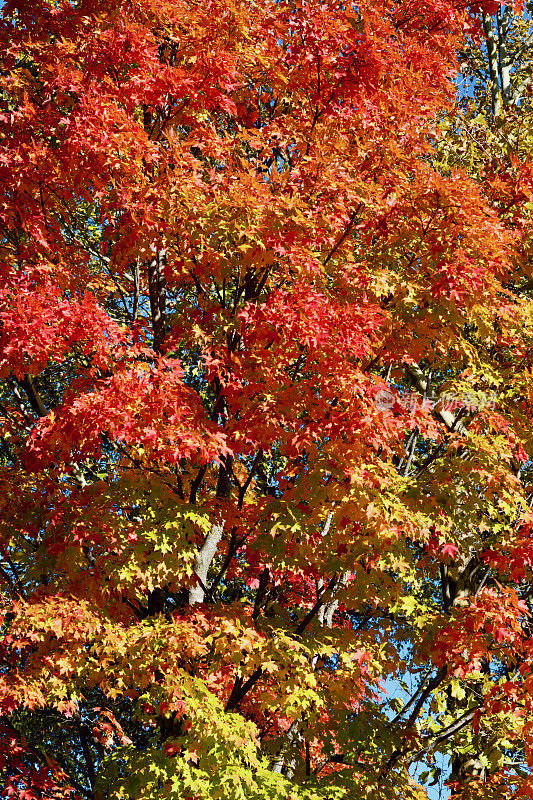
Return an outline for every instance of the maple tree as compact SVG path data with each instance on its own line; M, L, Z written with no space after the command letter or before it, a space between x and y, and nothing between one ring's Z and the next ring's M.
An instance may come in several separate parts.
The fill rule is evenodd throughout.
M437 775L436 753L452 759L453 791L466 797L533 797L533 676L530 604L533 556L530 487L533 307L528 290L532 186L527 142L507 160L466 147L473 126L449 123L456 104L457 54L470 36L470 63L493 14L511 14L491 2L467 5L449 0L371 1L356 3L130 0L103 4L16 0L2 9L0 411L2 415L0 578L2 589L0 764L4 795L25 798L402 798L427 796L408 770L425 763L428 781ZM386 695L391 680L412 689L405 702Z

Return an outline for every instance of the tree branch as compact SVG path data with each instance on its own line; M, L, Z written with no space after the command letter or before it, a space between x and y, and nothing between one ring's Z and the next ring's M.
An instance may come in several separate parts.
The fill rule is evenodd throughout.
M309 624L319 611L321 607L325 604L326 600L334 588L338 580L338 575L334 574L323 593L319 597L314 605L301 621L295 630L294 635L301 636Z
M329 261L335 253L343 243L351 231L357 217L362 206L361 202L357 207L352 213L350 217L347 225L344 231L335 244L323 262L325 267Z

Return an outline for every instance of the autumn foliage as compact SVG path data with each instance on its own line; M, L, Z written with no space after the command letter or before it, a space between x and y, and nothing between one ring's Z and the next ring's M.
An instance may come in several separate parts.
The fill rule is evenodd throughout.
M323 800L425 797L409 771L414 763L435 767L435 753L450 755L455 791L469 797L533 797L533 647L529 609L533 562L533 518L529 509L528 471L531 455L533 304L516 285L532 276L528 253L533 187L527 153L512 165L488 158L484 175L438 158L446 116L454 106L457 56L466 36L480 36L479 14L498 5L432 0L305 1L197 0L12 0L2 10L0 137L0 304L1 519L0 768L3 798L186 798L190 800ZM414 694L406 707L386 693L404 682ZM467 766L472 753L483 766L483 775Z

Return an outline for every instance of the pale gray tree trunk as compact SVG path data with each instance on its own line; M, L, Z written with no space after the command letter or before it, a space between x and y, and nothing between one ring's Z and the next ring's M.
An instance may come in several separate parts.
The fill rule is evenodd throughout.
M511 17L511 9L509 5L498 9L496 20L498 32L498 69L503 106L508 107L513 101L513 97L511 83L511 71L507 48L507 44Z
M189 590L189 601L191 605L204 602L208 583L208 572L216 555L219 543L223 535L225 522L222 518L214 521L209 532L195 557L194 575L196 576L196 582L192 584ZM217 499L228 499L231 489L231 477L233 465L233 457L227 456L219 468L216 492Z
M491 102L492 112L494 116L499 116L501 108L498 61L498 36L494 30L491 16L485 11L482 16L482 20L483 30L486 42L488 63L490 80Z
M219 543L222 537L224 529L224 521L212 523L211 529L202 546L196 555L194 573L197 580L189 589L189 602L191 605L202 603L205 598L205 591L208 584L207 578L209 569L215 557Z

